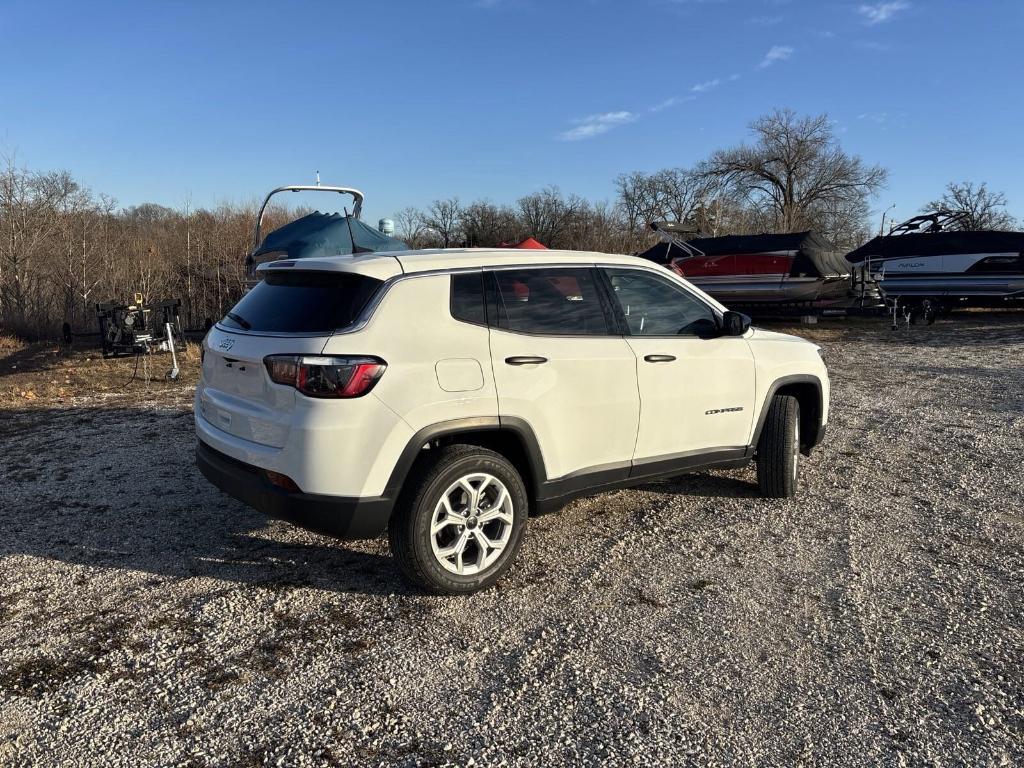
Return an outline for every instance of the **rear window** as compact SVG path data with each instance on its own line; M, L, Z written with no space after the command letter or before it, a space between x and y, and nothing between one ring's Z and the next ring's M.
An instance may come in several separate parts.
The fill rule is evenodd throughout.
M263 280L242 298L220 323L228 328L261 332L328 333L350 326L383 281L367 276L341 272L307 271L288 272L275 270L263 273Z
M499 328L526 333L563 336L572 335L607 335L611 333L602 305L593 271L589 268L545 268L538 267L520 270L497 270L492 273L496 282L498 299L497 324Z
M473 272L462 274L453 274L451 282L451 314L455 319L474 324L486 325L487 323L482 284L482 272Z

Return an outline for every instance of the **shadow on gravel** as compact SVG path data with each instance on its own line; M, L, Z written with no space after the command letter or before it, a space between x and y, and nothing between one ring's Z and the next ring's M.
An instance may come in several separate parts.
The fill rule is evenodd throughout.
M651 483L637 487L644 491L674 496L678 495L725 498L760 498L756 483L732 477L710 474L696 473L691 475L683 475L670 481Z
M194 437L191 412L176 408L139 406L130 408L0 409L0 556L26 555L103 568L136 570L176 579L204 577L275 588L306 586L333 591L384 594L407 592L384 549L378 553L361 549L381 549L378 544L353 545L289 528L287 535L301 540L290 542L266 537L267 518L220 492L202 477L194 465Z

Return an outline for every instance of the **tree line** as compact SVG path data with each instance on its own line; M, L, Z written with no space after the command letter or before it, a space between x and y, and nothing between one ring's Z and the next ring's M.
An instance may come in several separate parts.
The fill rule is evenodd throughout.
M191 208L188 204L177 210L152 203L118 209L112 197L94 194L64 171L43 172L27 170L8 160L0 172L0 329L32 339L56 336L65 320L78 330L95 330L95 303L113 300L124 301L141 292L146 302L166 298L182 298L184 324L191 326L202 323L203 318L219 316L242 293L244 273L243 255L249 247L255 210L253 206L224 205L212 210Z
M622 174L615 179L616 198L612 204L593 204L574 195L566 197L552 187L521 198L515 205L496 205L485 201L462 205L457 197L435 201L425 210L405 209L397 215L397 234L417 246L458 244L487 246L532 235L550 247L633 252L655 240L649 225L657 221L679 222L703 236L817 230L838 249L853 249L868 237L869 202L886 183L887 171L842 151L828 116L802 117L790 110L777 110L751 123L752 143L718 151L692 166Z
M842 150L828 116L802 116L780 109L751 123L751 142L719 151L691 166L622 174L616 178L614 200L594 202L551 186L520 198L512 205L481 200L465 203L454 197L436 200L424 209L407 208L395 213L396 235L414 247L489 247L534 237L549 247L627 253L643 250L657 239L649 224L669 220L706 236L815 229L839 250L851 250L872 235L870 202L886 184L887 171ZM244 258L250 248L256 204L223 204L213 209L145 204L120 209L112 197L93 193L65 171L33 172L8 159L0 170L0 329L30 338L54 337L65 320L78 330L94 328L96 302L128 299L140 292L146 301L180 297L184 324L191 328L223 315L245 290ZM960 226L971 229L1012 228L1016 223L1006 212L1006 198L980 184L951 184L942 197L926 205L968 212ZM269 211L266 232L297 212L279 208Z

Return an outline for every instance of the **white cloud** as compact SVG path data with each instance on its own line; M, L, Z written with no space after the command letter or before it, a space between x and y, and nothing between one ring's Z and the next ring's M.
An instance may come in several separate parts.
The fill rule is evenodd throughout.
M757 66L761 69L766 68L777 62L789 59L796 50L790 46L775 45L769 50L763 59Z
M673 96L648 108L650 112L659 112L677 105L694 100L697 96L691 95L685 96Z
M887 21L899 12L909 9L912 5L906 0L892 0L888 2L882 2L871 4L863 4L859 6L858 11L865 19L865 23L869 25L874 25Z
M637 119L637 115L629 111L623 110L592 115L574 120L575 127L565 131L559 135L560 139L566 141L575 141L594 137L607 132L616 127L633 122Z
M862 113L858 115L858 119L863 120L868 120L879 125L885 124L889 119L889 114L886 112L871 112L869 113Z
M690 89L691 93L702 93L713 89L721 84L721 79L715 77L714 79L693 85Z
M675 96L668 100L651 108L651 111L657 111L679 103L695 100L701 94L708 92L717 88L724 83L729 83L737 81L742 78L740 74L735 73L723 78L715 78L695 84L689 88L689 95L683 97Z

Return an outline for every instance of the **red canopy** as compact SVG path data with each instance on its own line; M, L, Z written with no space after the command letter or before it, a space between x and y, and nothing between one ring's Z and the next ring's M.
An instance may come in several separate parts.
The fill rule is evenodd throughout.
M519 249L547 250L547 247L532 237L527 237L527 238L516 244L512 247Z

